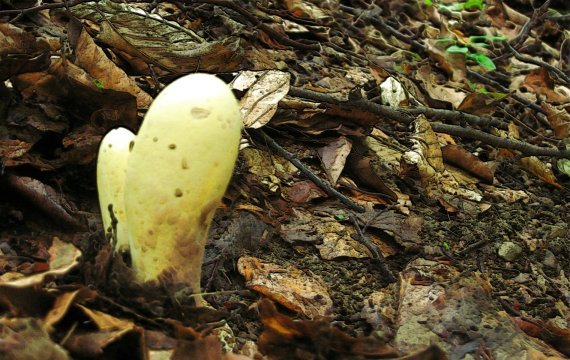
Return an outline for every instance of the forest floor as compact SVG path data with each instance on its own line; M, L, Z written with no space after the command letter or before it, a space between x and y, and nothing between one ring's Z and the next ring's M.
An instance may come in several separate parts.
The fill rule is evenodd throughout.
M570 130L570 12L565 1L498 0L276 1L229 1L225 0L120 2L36 1L2 2L0 13L0 152L1 169L0 238L0 358L11 359L469 359L561 359L570 356ZM175 78L194 72L212 73L227 82L240 102L244 122L243 141L230 185L212 223L202 269L202 294L210 307L195 307L193 289L134 282L129 253L115 254L103 228L97 193L96 173L99 142L110 129L121 126L137 131L154 97ZM212 147L226 146L212 138Z

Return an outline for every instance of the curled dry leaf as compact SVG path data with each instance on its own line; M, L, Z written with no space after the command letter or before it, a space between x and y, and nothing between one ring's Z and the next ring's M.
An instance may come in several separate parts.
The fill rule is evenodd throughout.
M563 139L570 136L570 109L566 103L566 108L562 107L563 106L556 107L545 102L541 104L543 110L545 110L548 119L554 131L554 135L559 139Z
M40 71L45 69L49 66L50 60L49 46L44 42L38 41L31 32L23 30L16 26L9 23L0 23L0 81L3 81L15 75L28 72Z
M549 344L567 356L570 356L570 330L557 327L553 325L547 324L537 319L517 318L513 318L514 323L528 335L542 340Z
M529 172L545 182L554 186L559 189L563 189L563 186L558 183L551 169L543 162L537 157L533 156L529 157L521 158L520 162L522 167Z
M447 145L441 148L444 161L448 163L456 166L483 180L486 183L491 184L493 183L494 171L484 163L476 156L470 153L461 147L456 145Z

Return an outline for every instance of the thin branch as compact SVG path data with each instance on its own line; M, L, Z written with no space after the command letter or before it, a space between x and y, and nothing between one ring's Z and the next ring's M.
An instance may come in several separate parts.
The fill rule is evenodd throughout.
M431 126L434 131L471 139L478 140L490 145L502 148L517 150L528 156L548 156L560 158L570 158L570 150L561 150L553 148L540 147L514 139L498 137L476 129L463 127L459 126L439 123L431 123Z
M519 33L515 38L512 39L507 43L515 49L519 49L524 43L530 34L531 30L536 24L538 22L544 18L546 14L552 0L547 0L537 9L533 13L532 17L524 24Z
M365 236L366 226L361 227L358 220L356 216L350 215L349 217L355 227L357 231L356 237L358 241L364 245L372 254L372 261L377 263L380 267L381 271L386 275L388 282L394 282L397 280L386 262L385 258L377 245L373 243Z
M317 43L309 44L300 42L289 38L278 32L266 24L265 24L256 17L252 11L249 11L237 5L234 1L226 0L191 0L188 2L197 4L201 3L205 3L225 7L230 9L238 13L243 16L255 26L263 31L281 43L301 50L310 51L321 51L321 45ZM190 7L183 5L184 10Z
M507 45L510 51L514 54L515 58L521 61L539 66L539 67L543 67L559 76L564 81L566 85L570 85L570 76L561 70L543 61L524 56L522 55L514 48L508 43Z
M278 144L262 130L256 131L261 135L264 141L275 151L281 156L289 161L306 176L331 196L338 198L342 203L351 209L360 213L365 212L365 209L335 189L326 181L320 178L304 165L292 154Z
M466 122L472 125L481 127L492 126L503 129L507 126L505 122L497 118L482 117L459 111L455 111L425 107L400 108L396 109L390 106L381 105L364 99L349 101L327 94L301 88L297 87L290 87L289 95L308 99L325 103L339 104L356 107L370 112L379 115L408 124L412 122L418 114L423 114L429 117L450 122Z
M377 104L364 99L361 99L353 101L343 100L331 95L295 87L291 87L288 95L303 98L319 102L333 104L340 104L344 106L357 108L365 110L375 114L408 124L412 122L418 114L423 114L433 119L452 121L465 122L476 125L490 125L495 126L504 124L502 121L491 118L484 118L474 115L458 111L454 111L422 107L408 108L401 108L395 109L391 107ZM521 141L498 137L476 129L453 125L437 123L432 123L432 127L434 131L447 133L457 136L478 140L491 145L509 149L519 150L525 155L549 156L561 158L570 158L570 150L559 150L554 148L550 148L535 146Z

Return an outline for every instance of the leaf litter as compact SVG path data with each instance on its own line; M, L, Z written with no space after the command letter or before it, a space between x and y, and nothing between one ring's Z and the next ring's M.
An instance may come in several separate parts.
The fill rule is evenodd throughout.
M0 13L0 131L1 189L7 200L0 205L0 354L7 359L48 358L130 358L286 359L329 359L562 358L569 355L570 257L569 137L568 10L563 1L383 1L268 1L120 2L104 1L44 2L9 3ZM177 76L197 71L214 72L231 85L241 102L246 131L234 177L212 228L203 271L203 292L213 308L193 308L190 294L162 292L132 282L129 257L115 256L103 232L98 211L94 169L98 142L109 129L123 125L135 130L153 97Z

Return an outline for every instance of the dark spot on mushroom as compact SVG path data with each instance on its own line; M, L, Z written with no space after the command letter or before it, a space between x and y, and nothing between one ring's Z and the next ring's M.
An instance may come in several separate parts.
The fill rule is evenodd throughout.
M111 148L112 148L112 144L108 144L108 147Z
M157 136L156 138L155 136L153 139L153 142L157 142L158 140Z
M175 191L175 197L182 197L183 193L181 189L177 188Z
M181 165L182 169L188 169L188 163L186 158L183 158L181 161Z
M133 149L135 144L134 140L130 142L129 145L129 152L133 150L131 149Z
M210 113L210 110L198 107L195 107L191 109L191 115L195 118L200 119L208 117Z
M169 144L168 147L170 149L175 149L176 148L176 144Z
M148 232L148 234L152 236L153 234L154 236L154 231L151 229L149 229Z

